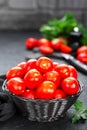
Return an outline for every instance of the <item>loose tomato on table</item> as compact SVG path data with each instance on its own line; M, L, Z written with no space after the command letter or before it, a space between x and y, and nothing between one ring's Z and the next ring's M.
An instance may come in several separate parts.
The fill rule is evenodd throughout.
M40 46L39 49L42 54L52 54L54 51L52 47L48 46Z
M63 45L63 41L62 41L58 38L51 40L51 45L54 50L59 50L59 49L61 45L62 43Z
M36 94L37 98L42 99L52 99L54 96L56 88L56 85L51 81L44 81L37 87L36 92Z
M77 55L84 52L87 53L87 46L82 46L78 48L76 52L77 54Z
M60 47L60 51L62 51L64 53L71 53L73 49L67 45L63 44L61 44Z
M18 77L14 77L16 78L12 78L7 81L6 85L8 90L14 94L18 95L22 94L25 90L25 85L23 79L22 79Z
M87 64L87 46L82 46L78 48L76 53L77 55L77 59L81 62L85 64Z
M37 47L44 46L50 46L48 47L52 46L50 44L50 40L49 40L45 38L40 38L38 41L37 45L39 46Z
M68 77L66 78L62 81L61 86L64 91L67 95L72 95L76 94L79 90L79 82L73 77Z
M38 40L36 38L30 37L26 39L25 44L26 48L29 49L33 49L36 45L37 47L37 42Z

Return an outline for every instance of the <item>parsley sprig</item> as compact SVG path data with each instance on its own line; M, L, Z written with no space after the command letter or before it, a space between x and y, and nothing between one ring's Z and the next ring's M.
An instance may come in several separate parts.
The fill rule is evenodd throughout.
M73 112L72 123L75 123L81 119L87 120L87 107L84 107L82 101L78 100L74 103L74 107L75 111Z
M44 37L50 40L58 37L61 36L68 38L71 31L73 31L74 26L75 27L78 27L80 32L81 32L83 36L82 35L81 41L82 45L87 45L87 30L83 24L77 21L77 20L72 13L68 13L64 15L65 16L60 19L56 18L54 18L51 20L50 20L46 23L41 26L39 30L42 34L43 36Z

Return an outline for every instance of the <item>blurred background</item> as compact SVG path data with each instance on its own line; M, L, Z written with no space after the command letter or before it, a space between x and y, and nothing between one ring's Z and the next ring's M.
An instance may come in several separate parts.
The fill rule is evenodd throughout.
M41 25L51 19L55 17L58 18L60 18L64 16L64 14L69 13L69 12L74 14L75 18L80 22L84 24L85 27L87 27L87 0L0 0L0 30L38 30Z

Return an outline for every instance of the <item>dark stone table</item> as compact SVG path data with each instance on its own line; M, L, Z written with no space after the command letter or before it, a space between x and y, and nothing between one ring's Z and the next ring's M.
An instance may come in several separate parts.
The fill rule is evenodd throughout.
M29 56L31 53L29 52L27 53L26 54L25 43L26 38L31 37L41 38L41 34L37 32L0 32L0 78L0 87L2 84L4 79L3 76L7 71L7 70L21 62L26 60L25 59L26 55L29 53ZM28 120L24 118L19 114L17 113L9 119L5 121L1 122L0 123L0 130L86 130L87 128L87 121L81 121L75 124L72 124L71 121L71 116L72 116L71 112L73 108L73 105L70 110L68 110L67 114L62 118L56 121L50 123L46 123L34 122ZM86 75L83 73L79 72L79 69L78 72L78 77L79 79L84 85L83 91L79 98L79 99L83 102L84 106L87 106L87 75ZM58 61L60 63L67 63L67 62L61 59L53 59L54 61Z

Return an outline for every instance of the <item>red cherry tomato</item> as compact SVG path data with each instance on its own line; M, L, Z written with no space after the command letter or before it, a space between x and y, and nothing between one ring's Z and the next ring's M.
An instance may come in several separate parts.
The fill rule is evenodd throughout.
M36 94L37 98L42 99L51 99L55 96L54 95L56 89L56 85L51 81L43 81L38 87L36 90Z
M77 52L77 55L81 53L86 52L87 54L87 46L82 46L78 48L76 54Z
M63 44L60 45L60 50L65 53L71 53L72 52L72 48L67 45Z
M35 92L36 91L27 89L24 91L25 92L21 94L23 95L20 95L21 97L31 99L35 99Z
M78 81L74 78L73 77L69 77L67 78L66 78L62 81L61 86L66 94L71 95L72 95L76 94L79 90L79 85Z
M27 72L31 69L36 68L36 61L38 60L34 59L31 59L27 61L26 64L26 72Z
M61 78L64 78L69 77L70 73L68 65L64 64L61 64L57 66L53 69L59 73Z
M22 68L25 75L26 71L26 62L22 62L17 65L17 66Z
M39 47L42 46L50 46L50 41L48 39L44 38L40 38L38 41L38 43L37 43Z
M58 38L51 40L51 45L54 50L58 50L59 49L61 44L63 44L61 40Z
M50 71L46 73L43 75L44 80L46 80L54 82L58 89L60 81L60 76L58 72L54 71Z
M37 68L40 72L44 73L52 70L53 68L53 63L51 59L47 57L42 57L38 58L38 59L36 63Z
M77 79L78 78L78 74L76 68L74 66L68 65L70 73L70 75L68 76L76 78Z
M40 72L36 69L31 69L25 74L24 78L24 82L27 88L32 89L36 88L36 87L42 82L43 78Z
M77 59L81 62L85 64L87 64L87 52L81 52L83 53L79 53L77 56Z
M26 48L29 49L33 49L37 44L37 39L35 38L29 37L31 38L27 38L25 44Z
M16 78L12 78L7 81L6 85L8 90L13 93L17 95L18 95L22 94L25 90L25 86L24 82L21 78L17 77Z
M52 54L54 51L52 47L48 46L40 46L39 48L41 53L46 54Z
M58 89L55 91L54 98L60 99L58 98L66 98L67 97L63 90Z
M15 77L19 77L23 78L24 74L24 72L22 68L17 66L13 67L7 71L6 75L6 79L9 80L11 78Z

